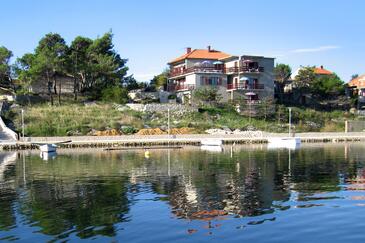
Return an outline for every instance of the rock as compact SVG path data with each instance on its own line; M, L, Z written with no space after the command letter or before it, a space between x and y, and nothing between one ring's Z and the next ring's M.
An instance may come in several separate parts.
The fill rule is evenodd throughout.
M93 129L91 129L91 131L86 134L89 136L95 136L95 134L97 130Z
M14 109L19 107L19 105L14 103L14 105L13 103L10 107L10 109Z
M67 131L66 135L67 133L67 136L80 136L83 134L78 130L74 131L70 130L72 131Z
M231 131L227 131L222 129L209 129L204 131L206 132L206 133L214 135L222 135L229 134L233 133Z
M126 106L117 104L116 103L115 108L116 110L121 112L125 111L130 110L130 108Z
M86 106L94 106L98 104L94 101L85 101L84 104Z
M230 128L226 126L223 126L222 129L228 133L231 133L232 132Z
M168 130L168 127L165 125L163 125L159 127L161 130L166 131Z

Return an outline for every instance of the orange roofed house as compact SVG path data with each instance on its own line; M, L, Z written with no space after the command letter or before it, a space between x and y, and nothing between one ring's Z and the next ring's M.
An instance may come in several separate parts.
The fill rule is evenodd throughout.
M170 70L170 74L168 84L168 91L176 93L178 99L183 103L191 100L192 91L197 88L204 87L212 87L217 88L222 97L225 102L241 97L253 101L258 101L265 97L274 97L274 78L273 74L274 64L274 58L269 58L261 56L248 56L250 55L235 56L219 51L213 50L209 45L207 49L195 49L187 48L185 54L169 62Z
M313 70L316 75L321 76L326 75L330 75L334 73L326 69L322 66L319 67L314 67ZM296 71L292 73L291 78L293 81L295 78L299 73L299 71L303 68L301 65L301 67L296 70Z
M357 77L348 82L347 86L352 92L352 94L357 96L358 98L358 102L359 108L365 104L365 74L362 75Z

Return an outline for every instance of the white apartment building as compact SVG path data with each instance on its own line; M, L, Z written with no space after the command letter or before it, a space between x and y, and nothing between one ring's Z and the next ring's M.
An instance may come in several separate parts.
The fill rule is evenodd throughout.
M274 65L274 58L270 58L261 56L253 56L249 55L235 56L219 51L211 49L209 45L207 49L195 49L187 48L186 53L168 63L170 67L170 73L168 85L168 91L175 92L178 98L181 102L186 102L191 99L191 95L193 90L200 87L216 87L222 96L224 102L237 99L239 97L252 101L259 101L266 97L274 97L274 77L273 73Z

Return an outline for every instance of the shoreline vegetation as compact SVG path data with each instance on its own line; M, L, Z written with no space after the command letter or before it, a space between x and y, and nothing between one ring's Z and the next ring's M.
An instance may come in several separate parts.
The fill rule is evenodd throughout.
M126 106L103 102L94 102L90 103L70 103L58 106L51 106L44 104L21 107L17 105L4 114L5 121L12 121L11 127L20 134L22 130L21 109L24 109L25 137L73 136L134 135L159 135L168 133L168 121L167 112L163 111L155 112L143 112L133 110ZM274 133L284 133L288 131L288 113L285 106L273 106L273 111L269 114L256 114L256 117L251 117L237 113L230 104L218 106L207 106L189 112L170 111L170 134L204 134L209 129L220 129L228 131L241 130L257 130ZM345 120L354 119L354 115L344 111L322 112L306 108L292 108L293 132L343 132L345 128Z

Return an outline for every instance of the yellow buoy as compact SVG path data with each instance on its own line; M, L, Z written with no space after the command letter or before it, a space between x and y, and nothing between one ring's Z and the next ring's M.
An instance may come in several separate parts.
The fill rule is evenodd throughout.
M145 151L144 155L146 156L144 157L148 159L150 156L150 152L149 151Z

